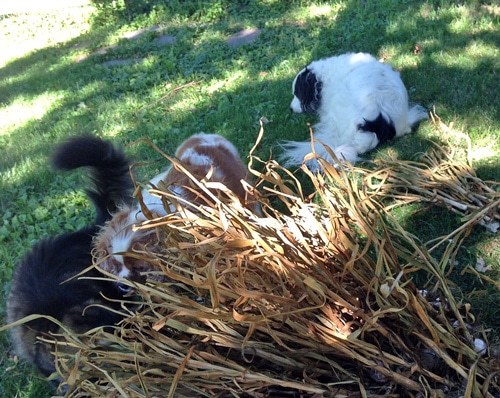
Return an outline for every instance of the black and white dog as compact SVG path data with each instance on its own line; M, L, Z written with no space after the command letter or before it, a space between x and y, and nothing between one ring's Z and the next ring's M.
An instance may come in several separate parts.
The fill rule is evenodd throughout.
M293 112L318 114L319 122L313 128L313 136L316 141L314 148L317 155L330 162L335 163L322 143L329 147L340 161L347 161L353 164L358 160L358 155L374 149L377 145L385 143L396 137L411 132L411 127L420 120L428 118L427 111L420 106L409 107L407 91L398 72L393 70L390 66L377 61L372 55L364 53L349 53L319 60L313 62L297 74L293 83L293 99L290 106ZM304 157L312 151L310 141L298 142L288 141L283 144L282 164L286 167L303 164ZM313 159L307 162L309 168L318 169L318 162Z
M96 216L93 224L74 232L67 232L55 237L47 238L36 244L24 257L15 269L7 302L7 322L13 323L27 316L36 314L53 318L75 333L83 333L97 327L112 325L122 318L118 314L121 306L106 299L118 299L122 297L122 293L114 281L86 279L88 277L104 277L96 268L90 268L92 264L92 242L95 235L118 207L131 204L133 187L129 172L129 161L123 152L117 149L110 143L91 136L80 136L72 139L58 147L52 159L54 166L61 170L70 170L88 166L91 172L91 180L90 187L86 192L95 206ZM17 354L37 367L42 374L48 376L56 371L53 354L55 346L43 340L44 336L51 340L58 337L53 335L64 334L64 330L49 318L41 317L11 328L11 335L14 347ZM91 269L82 276L86 278L75 277L88 268ZM114 311L104 309L113 307ZM56 380L56 385L62 380ZM64 346L57 349L64 350Z

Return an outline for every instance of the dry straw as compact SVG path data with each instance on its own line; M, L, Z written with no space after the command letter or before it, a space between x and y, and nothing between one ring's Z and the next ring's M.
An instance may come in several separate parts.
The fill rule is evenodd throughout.
M422 155L418 162L406 161L397 158L380 160L375 160L375 171L368 173L364 181L371 193L392 200L385 210L415 202L420 202L440 205L459 215L463 223L459 230L467 230L474 225L481 224L492 232L496 232L500 226L500 195L499 191L500 183L493 181L484 181L477 176L472 166L472 162L470 158L471 148L470 138L465 134L457 132L445 125L435 113L431 113L434 124L447 139L461 139L467 142L467 161L461 161L456 154L457 150L453 150L436 145L434 149ZM429 250L431 251L458 232L454 231L444 237Z
M57 367L67 382L67 396L124 397L425 397L495 397L499 393L498 360L476 346L478 336L472 335L468 326L474 318L469 305L456 299L447 282L445 271L471 227L485 217L496 218L499 196L473 177L474 189L464 192L473 172L468 166L454 162L444 149L437 148L420 163L401 162L379 163L376 172L357 168L336 169L320 160L325 173L318 176L303 168L315 189L315 199L305 195L296 176L273 161L262 161L251 153L249 168L257 180L254 194L261 204L264 216L255 216L228 193L216 197L203 181L193 181L214 204L196 207L147 222L142 228L156 228L163 252L151 260L172 282L160 284L153 281L136 287L138 295L123 303L124 321L111 332L92 331L83 336L66 335L67 344L77 349L77 354L57 350ZM392 218L387 198L398 201L440 201L464 216L464 226L448 235L441 258L436 259ZM428 286L416 286L412 279L418 273L427 275ZM157 192L174 201L171 194L160 186ZM452 205L460 201L466 209Z

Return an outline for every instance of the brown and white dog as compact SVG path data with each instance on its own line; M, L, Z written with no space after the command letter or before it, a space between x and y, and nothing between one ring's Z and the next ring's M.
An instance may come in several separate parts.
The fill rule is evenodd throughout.
M145 253L150 253L163 249L158 244L157 232L155 228L137 228L137 226L148 219L141 209L140 205L133 207L127 207L118 212L102 229L95 241L95 247L96 261L103 270L120 277L134 281L144 282L146 278L143 273L158 269L144 258ZM183 168L198 180L203 180L213 183L221 183L232 192L244 204L248 203L249 196L244 188L243 181L247 181L247 170L236 149L228 140L219 135L200 133L189 138L178 147L175 156ZM172 195L179 199L178 202L188 208L189 204L196 205L208 204L205 196L201 195L200 188L181 170L171 165L166 171L158 175L149 182L154 189L160 184L164 184ZM145 188L142 192L143 203L153 214L160 217L177 210L172 202L167 202L168 212L161 197L153 195ZM151 279L166 281L166 277L150 275ZM250 205L248 207L257 212L259 207ZM130 289L123 284L119 286L125 291Z

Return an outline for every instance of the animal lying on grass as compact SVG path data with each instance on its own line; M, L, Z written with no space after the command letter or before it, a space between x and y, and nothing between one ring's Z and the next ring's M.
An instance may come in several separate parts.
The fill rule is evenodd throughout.
M353 164L358 160L358 155L368 152L380 144L384 144L395 138L411 132L412 126L421 120L429 117L426 110L419 105L409 106L407 91L399 73L386 64L377 61L372 55L364 53L349 53L315 61L298 73L293 82L293 98L290 107L293 112L318 114L320 120L313 128L314 139L320 142L314 144L315 153L332 164L336 163L322 143L329 147L339 161L347 161ZM302 164L305 156L312 151L310 140L302 142L287 141L282 144L284 151L281 157L282 165L286 167L296 166ZM318 169L319 165L315 158L306 162L311 169Z

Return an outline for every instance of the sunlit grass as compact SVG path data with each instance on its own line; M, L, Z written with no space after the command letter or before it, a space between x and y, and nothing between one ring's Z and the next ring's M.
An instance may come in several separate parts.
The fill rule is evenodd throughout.
M2 50L0 53L0 68L10 61L36 50L64 43L83 34L90 28L89 17L95 9L91 6L84 7L71 8L53 11L50 16L45 17L44 13L36 13L16 14L16 18L4 18L0 19L0 30L2 33Z
M2 120L2 124L0 126L0 134L8 134L12 129L19 128L29 121L41 120L50 110L57 106L59 101L64 97L64 92L46 92L34 98L22 98L20 95L13 103L8 106L0 108L0 120Z

